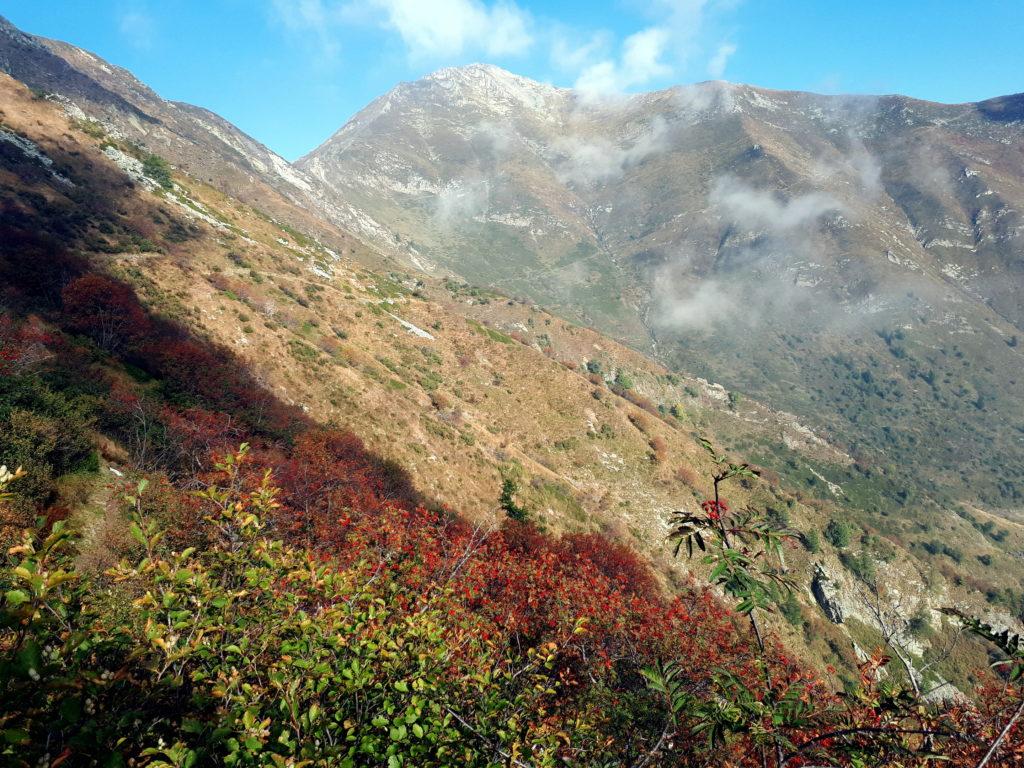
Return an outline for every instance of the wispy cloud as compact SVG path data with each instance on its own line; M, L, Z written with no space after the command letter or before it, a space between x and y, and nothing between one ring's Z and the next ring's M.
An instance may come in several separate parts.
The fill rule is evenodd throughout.
M317 41L320 55L334 59L340 52L339 39L348 27L375 26L398 36L404 44L410 59L418 62L451 60L467 54L480 54L491 58L522 54L534 43L531 16L512 0L499 0L490 3L483 0L321 0L271 0L274 16L288 31L310 36Z
M585 43L574 47L567 44L565 34L556 35L551 46L552 63L563 70L575 68L578 73L574 84L584 98L592 101L619 95L670 77L681 77L692 61L710 47L708 38L714 39L712 29L719 17L737 4L731 0L655 0L647 5L651 24L625 37L617 47L607 42L608 36L594 35ZM719 42L708 64L708 68L716 78L723 72L729 58L736 50L735 43Z
M656 304L655 322L662 327L686 331L706 331L712 328L724 333L745 333L747 329L770 321L776 325L803 321L813 315L835 326L843 320L836 314L835 297L815 290L816 280L801 279L813 257L823 218L847 212L844 206L834 196L819 190L787 196L772 188L757 187L733 176L722 176L712 185L707 200L719 216L725 238L719 234L716 261L721 263L710 273L703 272L701 251L709 247L707 241L687 241L679 244L666 265L653 275L652 288Z
M627 146L623 147L602 136L596 136L588 138L572 135L563 138L554 144L553 148L563 156L557 166L558 174L562 181L578 184L590 184L619 177L629 168L638 164L648 157L666 150L668 143L668 127L663 119L657 118L649 127Z
M372 0L372 4L383 14L381 25L399 34L412 58L429 60L445 56L457 56L470 51L479 51L489 56L498 57L524 53L534 42L530 31L531 19L528 13L509 0L488 4L479 0Z
M553 65L561 72L579 73L591 63L600 58L610 49L612 42L612 35L604 30L584 34L571 28L557 27L551 35L550 56Z
M672 70L663 60L666 48L671 40L670 30L660 27L650 27L627 37L623 42L619 57L601 60L584 68L575 83L575 88L586 97L593 99L622 93L632 88L643 85L657 78L667 76Z
M346 18L344 6L322 0L272 0L271 6L274 18L290 33L303 36L307 40L315 41L318 55L329 62L335 60L341 52L336 26Z
M709 75L714 79L721 79L724 74L729 59L737 50L737 45L730 43L722 43L718 47L714 55L709 62L707 69Z
M737 288L714 278L709 278L687 284L676 274L677 270L670 266L660 271L652 284L657 309L656 322L661 327L704 331L735 314L737 306L744 306L741 293Z
M443 188L437 197L434 219L442 229L451 229L487 211L490 200L490 182L486 179L455 179Z
M777 233L782 233L798 229L814 222L825 214L843 211L842 204L829 194L821 192L809 192L784 200L771 190L755 188L736 178L727 176L718 180L714 186L709 197L711 203L718 206L733 223L751 230L765 229Z

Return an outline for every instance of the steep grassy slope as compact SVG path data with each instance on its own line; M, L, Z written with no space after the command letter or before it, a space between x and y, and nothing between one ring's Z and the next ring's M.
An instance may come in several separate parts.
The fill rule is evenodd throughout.
M967 583L956 566L940 567L949 557L922 551L921 559L902 551L917 523L898 518L886 529L865 514L878 490L847 484L852 460L793 420L702 381L676 377L631 350L525 303L455 283L370 271L192 178L178 174L164 186L146 176L130 145L75 127L57 105L3 80L3 190L6 221L43 233L88 256L95 267L134 286L149 308L236 354L269 391L314 422L340 425L359 434L373 450L407 468L420 491L486 525L503 517L496 507L503 476L518 482L517 501L551 532L601 530L649 555L669 581L682 580L686 565L666 558L666 522L672 509L693 508L707 495L710 465L693 438L699 433L718 434L723 442L765 462L777 460L784 476L730 489L731 502L772 508L777 517L809 533L821 531L829 519L857 519L862 527L849 554L867 553L883 583L908 585L906 601L941 627L932 609L951 599L981 600L971 587L990 590L993 606L1005 610L1005 586L1012 606L1020 588L1006 553L1022 546L1018 527L989 526L1000 542L960 520L953 530L967 533L959 558L988 557L987 576ZM842 629L826 622L805 590L779 629L815 658L851 668L857 657ZM866 587L844 571L840 549L809 544L788 557L803 586L810 585L812 561L821 561L849 585L850 596ZM943 667L943 675L967 680L970 653ZM868 500L860 505L846 503L856 490ZM864 611L851 596L847 606L852 615ZM849 561L867 577L862 560Z
M233 197L256 206L285 223L315 233L334 248L371 260L378 255L342 228L330 222L350 215L347 206L323 208L318 186L276 154L212 112L190 104L165 100L127 71L73 45L25 34L0 16L0 69L42 94L46 93L58 98L71 116L86 123L95 122L108 134L167 158L170 162Z
M978 503L1012 518L1020 513L1024 479L1024 414L1020 392L1024 162L1018 95L979 104L939 105L901 97L829 97L718 83L677 88L597 105L581 101L574 93L525 80L495 67L478 66L441 71L379 98L298 166L392 230L379 244L421 269L454 272L474 283L525 296L640 349L672 368L708 377L802 418L938 504Z

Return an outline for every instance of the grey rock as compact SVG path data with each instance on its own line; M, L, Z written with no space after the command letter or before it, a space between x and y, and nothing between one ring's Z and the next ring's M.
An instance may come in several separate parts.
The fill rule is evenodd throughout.
M810 589L815 599L829 620L836 624L842 624L844 620L844 615L839 595L839 590L836 582L821 563L816 563Z

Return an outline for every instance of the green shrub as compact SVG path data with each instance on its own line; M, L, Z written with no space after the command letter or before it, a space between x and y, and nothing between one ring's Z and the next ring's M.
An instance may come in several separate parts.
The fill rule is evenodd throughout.
M222 765L249 766L319 765L492 766L494 754L508 755L519 749L550 765L558 741L529 725L553 692L548 681L556 659L554 647L527 651L513 668L503 664L494 645L463 635L459 654L452 651L453 616L426 602L422 611L404 611L391 583L369 565L340 570L308 551L291 548L261 535L262 519L276 504L268 475L253 489L243 492L235 457L218 466L228 479L226 487L208 487L198 495L209 514L209 547L174 552L164 543L164 533L144 516L144 482L129 502L137 555L114 568L102 589L74 570L73 536L61 521L46 535L30 534L6 556L0 575L0 698L4 703L0 763L16 766L47 764L64 752L77 764L176 766Z
M317 350L305 343L297 339L291 339L289 342L289 353L297 360L303 363L312 363L316 362L318 355Z
M779 609L782 614L788 623L795 627L801 627L804 622L800 605L794 592L791 591L786 593L784 598L778 604Z
M817 531L812 529L806 532L801 535L801 542L807 551L813 554L819 553L821 544L819 535Z
M832 545L838 549L842 549L848 547L852 541L853 529L850 524L832 519L828 523L824 531L824 536Z
M790 518L788 512L784 509L773 507L767 507L765 511L766 520L770 526L777 530L786 529L790 527Z
M501 493L499 499L499 506L506 514L511 519L520 522L525 522L528 518L528 513L526 509L516 503L515 497L519 490L517 481L512 477L507 475L503 479Z
M161 187L168 190L173 188L173 181L171 175L171 169L166 160L154 154L148 154L143 160L143 173L148 177L157 183Z
M874 561L869 552L865 549L855 553L845 550L840 552L839 557L844 566L860 580L869 585L873 585L876 583L877 573Z
M0 376L0 464L25 467L28 476L18 484L16 507L25 512L53 501L56 481L60 476L79 471L94 471L99 465L87 434L96 420L97 404L94 398L55 388L38 375Z

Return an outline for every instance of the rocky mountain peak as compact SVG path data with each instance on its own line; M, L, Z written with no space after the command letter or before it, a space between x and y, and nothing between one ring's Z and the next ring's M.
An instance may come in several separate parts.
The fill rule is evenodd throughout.
M44 45L34 37L20 30L0 14L0 36L7 38L0 50L0 68L7 72L10 65L8 60L10 55L7 49L20 49L40 51L45 51Z
M998 424L998 408L1021 414L1019 401L1005 396L1016 381L1006 350L1016 350L1024 319L1020 301L1023 187L1021 99L1010 96L978 104L942 105L902 96L822 95L711 81L595 102L486 64L440 70L415 83L403 84L368 107L331 140L298 163L342 201L356 201L369 223L351 226L402 261L523 295L617 336L683 370L700 370L863 445L885 445L886 459L958 475L943 490L955 499L967 487L996 505L1018 505L1024 486L1022 455ZM903 424L949 423L947 442L893 439L891 404ZM991 492L986 465L997 455L1013 455L1013 480ZM995 435L1002 446L983 447L969 469L958 458L977 447L971 429ZM969 381L948 365L939 382L939 354L959 360L987 381ZM816 407L841 386L852 407L829 413ZM915 340L914 361L893 329ZM987 371L982 358L1007 362ZM796 383L780 390L779 379Z
M491 64L476 63L465 66L442 68L402 90L403 95L419 97L425 89L433 94L439 89L455 108L470 105L500 114L510 114L512 110L546 111L561 105L571 95L571 91L523 77Z

